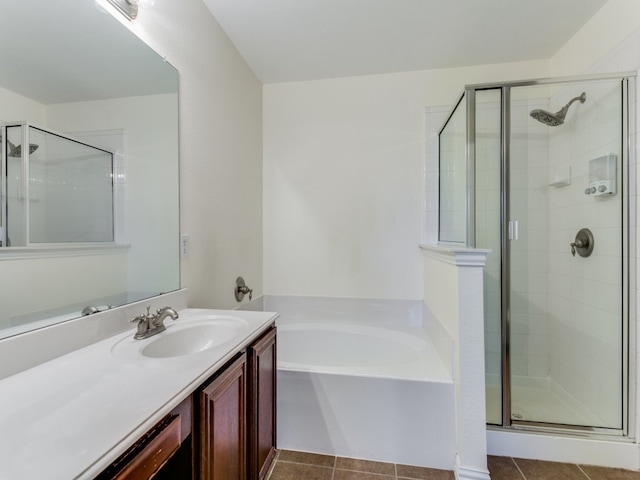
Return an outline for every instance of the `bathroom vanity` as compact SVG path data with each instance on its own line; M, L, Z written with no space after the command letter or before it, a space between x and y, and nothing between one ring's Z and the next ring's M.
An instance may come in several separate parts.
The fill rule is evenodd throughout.
M184 309L175 322L168 322L166 331L146 340L133 340L133 328L14 375L0 381L0 478L41 479L125 479L212 479L239 480L264 478L275 454L275 431L276 313Z

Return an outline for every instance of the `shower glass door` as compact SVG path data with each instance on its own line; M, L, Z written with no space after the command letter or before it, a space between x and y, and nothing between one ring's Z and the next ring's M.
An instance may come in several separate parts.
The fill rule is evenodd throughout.
M502 383L503 367L502 359L501 274L501 148L502 90L498 88L475 91L475 115L473 125L475 169L475 244L477 248L489 249L483 274L484 290L485 373L486 389L486 407L487 423L500 425L504 414L502 401L503 393Z
M624 361L625 356L624 265L624 206L625 185L623 145L623 81L619 79L557 85L514 86L509 90L507 158L505 243L507 271L502 293L508 298L507 325L509 336L508 352L510 424L536 423L621 430L625 427Z

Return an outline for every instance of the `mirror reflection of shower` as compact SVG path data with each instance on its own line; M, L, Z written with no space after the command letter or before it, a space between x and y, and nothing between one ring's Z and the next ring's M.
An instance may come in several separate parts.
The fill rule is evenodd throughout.
M16 145L11 142L7 140L8 145L9 149L8 156L14 158L20 158L22 155L22 145ZM38 149L39 145L31 143L29 146L29 153L32 154Z
M22 145L16 145L7 139L8 151L7 156L13 158L20 158L22 154ZM29 143L29 154L34 153L40 146L37 144ZM0 132L0 143L2 140L2 135Z
M31 125L26 122L1 125L0 141L4 147L0 153L0 177L4 179L0 186L0 247L30 247L60 245L68 247L80 244L112 244L115 238L114 215L114 153L63 134Z
M584 103L586 99L586 93L582 92L580 96L575 97L568 102L560 111L553 113L540 109L535 109L530 112L531 117L544 124L550 126L558 126L564 123L566 115L571 104L578 100L582 103Z

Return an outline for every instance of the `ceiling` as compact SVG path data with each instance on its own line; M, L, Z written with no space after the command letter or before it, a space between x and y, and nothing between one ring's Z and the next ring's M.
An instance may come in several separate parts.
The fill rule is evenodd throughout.
M258 77L264 83L271 83L477 65L551 58L608 0L203 0Z

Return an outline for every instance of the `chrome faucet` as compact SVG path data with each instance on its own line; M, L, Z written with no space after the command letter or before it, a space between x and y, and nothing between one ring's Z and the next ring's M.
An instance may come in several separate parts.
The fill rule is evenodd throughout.
M179 318L179 314L171 307L165 307L157 309L155 314L150 314L150 306L147 306L147 313L139 315L130 320L130 322L138 322L137 330L133 338L138 340L148 338L161 332L166 330L164 323L165 318L171 317L174 321Z

